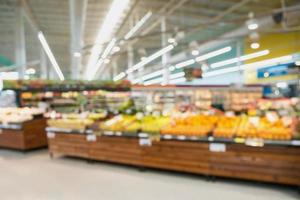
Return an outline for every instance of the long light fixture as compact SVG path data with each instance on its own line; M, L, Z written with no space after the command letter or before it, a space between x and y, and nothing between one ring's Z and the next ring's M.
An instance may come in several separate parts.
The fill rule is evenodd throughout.
M224 74L229 73L235 72L241 70L243 70L247 68L254 68L268 66L273 66L277 64L279 64L290 61L294 58L293 57L292 55L288 55L280 57L279 57L256 62L242 65L238 66L231 67L213 71L207 72L203 74L203 77L210 77Z
M92 70L95 66L102 51L102 47L101 44L105 42L109 41L113 33L115 27L122 16L124 12L124 11L129 4L130 0L114 0L110 7L110 8L100 28L94 45L91 51L91 55L88 62L86 71L85 76L86 79L89 79L89 77L95 75L92 73L96 70Z
M231 46L226 46L228 47L221 48L221 49L210 52L201 56L196 57L195 59L198 63L199 62L209 59L213 57L215 57L222 54L229 52L233 49L232 48Z
M231 64L236 63L240 61L250 60L251 59L259 57L266 55L267 55L271 52L268 50L263 50L261 51L249 54L243 56L237 57L223 61L217 62L210 65L211 68L217 68L225 66Z
M133 36L145 23L152 15L152 13L150 10L141 20L137 22L135 26L125 35L124 39L127 40Z
M63 74L53 54L45 38L43 33L40 30L38 33L38 37L42 45L42 46L46 53L49 59L57 74L60 80L64 80L65 79Z
M158 84L159 82L159 84L163 82L164 81L164 77L160 77L158 78L149 80L144 82L144 85ZM171 74L170 77L170 82L175 79L181 78L185 76L185 73L183 72L177 72L179 73Z
M148 57L147 57L140 62L130 68L126 71L127 75L129 73L131 73L137 70L154 60L161 56L170 51L174 48L174 45L169 45L156 52Z
M174 66L177 68L182 68L193 64L196 63L195 59L190 59L179 63Z
M180 78L174 79L169 81L170 84L174 84L186 82L186 78L182 77Z
M179 63L174 66L177 68L181 68L197 63L195 62L200 62L217 56L228 52L232 50L232 47L228 46L223 48L222 48L208 53L197 57L194 59L190 59Z
M122 72L121 73L114 77L113 79L114 81L118 81L122 79L126 76L126 73Z

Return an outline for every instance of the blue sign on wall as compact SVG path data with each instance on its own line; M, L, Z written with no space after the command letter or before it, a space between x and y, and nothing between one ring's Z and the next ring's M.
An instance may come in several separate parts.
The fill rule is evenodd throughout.
M271 77L282 76L284 75L296 73L297 69L295 65L292 63L288 64L286 64L274 66L263 68L257 69L257 78L266 78Z

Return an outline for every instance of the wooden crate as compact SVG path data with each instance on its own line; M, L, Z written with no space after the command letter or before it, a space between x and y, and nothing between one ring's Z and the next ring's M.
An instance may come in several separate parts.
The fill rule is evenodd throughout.
M8 129L2 129L2 131L0 135L0 147L21 150L27 150L34 149L47 146L47 139L45 131L46 124L46 120L43 118L39 118L28 121L22 124L22 129L18 130Z

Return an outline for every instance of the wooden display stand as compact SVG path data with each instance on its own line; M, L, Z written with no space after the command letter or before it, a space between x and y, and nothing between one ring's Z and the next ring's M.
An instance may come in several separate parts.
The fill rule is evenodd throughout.
M38 118L16 125L2 125L2 127L0 135L0 148L6 148L20 150L29 150L43 147L47 146L47 138L45 133L46 121L44 118Z
M216 143L193 141L163 140L159 141L153 141L146 145L141 143L141 138L133 137L101 136L52 132L48 137L49 149L50 155L59 154L80 157L93 160L106 161L131 165L184 172L200 174L210 176L217 176L269 182L300 186L300 148L295 146L275 145L266 145L263 147L255 147L229 142L225 143Z

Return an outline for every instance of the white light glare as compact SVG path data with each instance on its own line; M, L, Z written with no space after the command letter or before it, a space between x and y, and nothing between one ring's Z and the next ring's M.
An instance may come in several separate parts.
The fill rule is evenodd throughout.
M300 60L298 61L296 61L295 64L296 66L300 66Z
M279 82L275 85L279 88L287 88L288 86L289 85L285 82Z
M249 23L251 24L247 24L249 25L247 26L249 30L254 30L258 28L258 24L256 23Z
M174 45L167 45L169 46L165 47L162 49L156 52L143 60L130 68L125 72L130 73L131 73L136 70L137 70L142 67L159 57L170 51L174 48Z
M194 50L190 53L194 56L195 56L199 55L199 51L198 50Z
M260 46L260 44L256 42L252 43L251 43L250 47L253 49L258 49Z
M168 43L172 44L176 42L176 39L174 38L168 38Z
M34 68L30 68L26 70L26 74L27 74L31 75L36 73L36 70Z
M81 53L79 52L74 52L73 56L78 58L81 57Z
M264 51L260 51L255 53L249 54L239 57L237 57L223 61L218 62L211 64L211 68L216 68L224 66L231 64L236 63L240 61L243 61L251 59L262 56L269 54L271 52L268 50L262 50Z
M145 23L152 15L152 12L150 11L138 22L137 23L125 36L124 39L127 40L133 36Z
M38 37L49 59L57 74L60 80L64 80L64 76L54 56L44 36L42 32L40 30L38 33Z
M121 73L114 77L113 79L115 82L124 78L125 76L126 78L126 73L122 72Z

